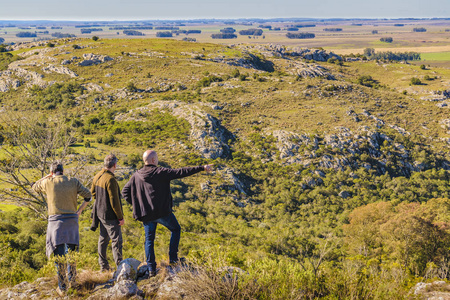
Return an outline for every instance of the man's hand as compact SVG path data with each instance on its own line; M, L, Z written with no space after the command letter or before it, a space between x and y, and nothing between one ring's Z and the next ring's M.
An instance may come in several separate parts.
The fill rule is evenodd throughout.
M124 225L124 219L120 219L122 220L119 220L119 225L122 226Z
M208 164L210 165L206 165L205 164L204 169L207 173L210 173L213 169L213 164Z

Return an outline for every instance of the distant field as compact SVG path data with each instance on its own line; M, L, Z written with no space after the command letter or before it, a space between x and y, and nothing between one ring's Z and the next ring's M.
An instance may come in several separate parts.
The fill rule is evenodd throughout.
M450 61L450 52L438 52L436 53L422 53L421 56L422 60L425 61Z

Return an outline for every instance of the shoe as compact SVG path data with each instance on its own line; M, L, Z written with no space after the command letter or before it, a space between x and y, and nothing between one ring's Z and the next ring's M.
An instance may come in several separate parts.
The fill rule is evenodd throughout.
M66 296L66 290L64 289L59 288L61 287L57 287L56 292L57 292L59 296L63 297Z
M179 264L182 265L186 264L186 258L182 257L181 257L176 260L171 260L169 263L171 266Z

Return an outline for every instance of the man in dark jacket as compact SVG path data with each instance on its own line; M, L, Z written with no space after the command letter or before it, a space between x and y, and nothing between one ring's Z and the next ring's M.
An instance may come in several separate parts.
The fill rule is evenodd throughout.
M108 271L110 267L106 256L108 244L111 239L112 243L112 248L113 258L117 267L122 260L122 238L121 227L124 223L122 205L120 198L120 189L114 174L117 167L117 163L118 159L115 155L111 154L104 159L104 168L98 173L94 177L91 190L92 195L96 198L92 214L93 218L93 224L91 229L95 230L97 226L100 227L100 234L98 244L99 263L102 271Z
M142 222L145 230L145 250L147 263L151 277L156 275L156 265L154 249L154 243L157 224L159 223L166 227L171 231L171 235L169 251L169 257L170 263L174 263L178 262L178 247L180 239L181 228L175 216L172 211L173 200L170 190L170 180L186 177L192 175L204 170L208 172L212 170L212 165L189 167L174 169L158 167L158 157L156 152L152 150L147 150L143 156L145 166L134 174L122 190L123 197L132 205L134 218Z

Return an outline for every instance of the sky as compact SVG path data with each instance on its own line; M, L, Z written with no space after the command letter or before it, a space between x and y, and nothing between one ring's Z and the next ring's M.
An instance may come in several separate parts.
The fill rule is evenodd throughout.
M0 20L124 20L205 19L266 18L435 18L450 18L450 0L335 0L195 0L186 1L180 0L39 0L0 0Z

